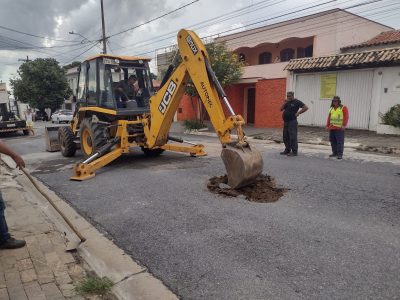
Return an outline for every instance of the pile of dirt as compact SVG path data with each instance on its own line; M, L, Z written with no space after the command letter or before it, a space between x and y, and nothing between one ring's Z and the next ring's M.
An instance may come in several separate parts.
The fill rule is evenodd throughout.
M238 189L233 189L227 185L228 179L226 175L217 177L213 177L209 179L209 183L207 185L208 189L212 192L218 194L231 197L237 197L242 195L246 197L246 200L254 202L265 203L275 202L283 196L287 189L279 187L276 187L275 181L272 177L265 174L261 174L255 179L254 183Z

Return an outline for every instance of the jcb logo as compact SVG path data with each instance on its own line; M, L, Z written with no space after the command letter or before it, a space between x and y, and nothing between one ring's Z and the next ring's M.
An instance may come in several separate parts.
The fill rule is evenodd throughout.
M196 55L198 52L198 50L195 44L190 35L188 35L186 39L187 42L190 48L194 55Z
M171 80L164 95L163 96L162 100L159 106L159 111L163 114L164 114L170 102L175 91L177 86L175 82Z

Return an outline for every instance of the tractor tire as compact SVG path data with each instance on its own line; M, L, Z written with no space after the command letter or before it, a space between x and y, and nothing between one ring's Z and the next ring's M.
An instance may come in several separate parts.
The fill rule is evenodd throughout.
M75 136L72 130L69 126L64 126L59 128L58 132L58 136L61 152L64 157L72 157L75 155L77 147L76 148L75 140Z
M105 126L97 123L93 123L90 118L85 118L80 125L80 129L79 134L80 132L81 149L85 157L90 157L103 146L107 143L107 138L105 134Z
M156 157L162 154L165 150L160 148L152 149L150 149L142 147L143 148L141 148L145 155L145 156L150 157Z

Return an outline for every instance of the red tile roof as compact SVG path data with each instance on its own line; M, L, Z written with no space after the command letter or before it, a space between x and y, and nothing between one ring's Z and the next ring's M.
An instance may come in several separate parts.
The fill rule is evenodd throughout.
M342 47L341 50L353 49L357 48L368 47L387 44L400 43L400 30L391 30L393 31L389 31L383 32L381 33L369 40L365 42L358 44Z
M297 71L315 71L332 70L354 68L358 68L380 66L391 66L400 65L400 47L396 47L398 48L349 53L329 56L295 59L290 60L284 70Z

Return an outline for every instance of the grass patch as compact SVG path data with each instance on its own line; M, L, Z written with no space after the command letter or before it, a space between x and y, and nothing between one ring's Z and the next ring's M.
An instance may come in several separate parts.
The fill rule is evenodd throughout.
M184 126L186 130L195 130L197 129L206 128L207 126L199 120L184 120L183 125Z
M87 278L80 283L76 288L76 290L79 294L83 295L87 294L92 295L104 295L110 292L113 285L112 281L106 277L101 278L95 277L89 277L91 278Z

